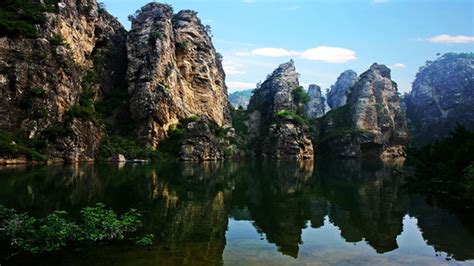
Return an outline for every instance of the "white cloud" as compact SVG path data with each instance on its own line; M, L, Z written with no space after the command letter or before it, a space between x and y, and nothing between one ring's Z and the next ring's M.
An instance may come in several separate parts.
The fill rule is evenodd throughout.
M252 55L270 57L284 57L295 56L304 59L314 61L319 61L338 64L345 63L352 60L356 60L356 52L348 49L336 47L322 46L312 48L305 50L301 52L283 49L281 48L263 48L255 49L249 52L240 52L235 55L240 56L248 56Z
M279 48L258 48L260 49L255 49L251 51L252 56L253 55L256 55L270 57L282 57L287 56L298 55L298 52L294 51L290 51L285 49Z
M402 69L406 67L406 65L401 63L397 63L389 65L388 66L389 68L394 69Z
M226 84L229 89L230 92L232 92L247 89L251 89L256 87L256 83L246 82L233 81L230 81L226 82Z
M308 49L304 51L299 55L301 58L316 61L321 61L331 63L344 63L356 59L356 52L348 49L336 47L321 46L314 48Z
M454 36L446 34L441 34L443 35L438 35L427 39L429 42L434 43L456 44L469 43L473 43L474 41L474 36L458 35Z
M243 74L245 73L244 66L234 61L226 60L224 58L223 65L226 75L234 75Z

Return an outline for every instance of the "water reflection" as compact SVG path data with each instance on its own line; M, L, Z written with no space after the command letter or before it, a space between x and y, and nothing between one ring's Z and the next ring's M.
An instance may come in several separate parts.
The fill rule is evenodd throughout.
M429 205L422 197L408 194L403 188L401 178L393 168L376 161L332 161L310 162L270 162L183 164L176 163L139 165L92 165L0 168L0 204L41 215L56 209L67 209L73 214L82 207L101 201L120 212L133 207L145 211L147 230L156 235L158 244L151 248L114 247L86 249L80 252L66 252L39 258L46 263L74 265L100 265L114 260L121 265L133 264L164 265L200 264L209 265L233 264L255 252L267 255L252 263L286 263L291 258L300 262L334 258L330 263L344 259L361 259L361 254L375 259L366 263L382 262L386 259L403 262L423 257L428 263L441 262L435 252L444 252L445 256L461 261L474 259L474 226L458 214ZM403 241L407 225L415 222L420 227L412 226L423 238L411 241ZM434 252L423 253L419 247L433 246ZM15 262L27 263L33 258L17 258ZM416 241L418 248L411 248Z

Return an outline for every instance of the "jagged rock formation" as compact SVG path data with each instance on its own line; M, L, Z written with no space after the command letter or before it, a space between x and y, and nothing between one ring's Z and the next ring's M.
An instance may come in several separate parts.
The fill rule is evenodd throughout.
M158 142L164 138L170 126L177 123L179 119L195 115L199 116L203 115L220 126L228 125L229 121L229 112L225 76L220 59L213 46L210 37L194 11L184 10L173 16L173 9L168 5L151 3L144 6L132 19L132 28L128 37L127 44L129 64L127 76L129 83L129 92L131 96L131 111L133 119L137 122L137 130L139 135L153 147L157 146Z
M103 128L97 123L78 114L85 103L84 94L88 94L87 103L93 109L93 102L114 90L116 82L121 82L126 69L125 42L126 32L120 24L94 1L84 0L65 0L48 7L49 12L44 13L44 22L35 26L38 32L37 38L18 36L4 36L0 38L0 129L11 131L33 142L46 146L45 152L54 159L63 159L69 161L93 160L103 134ZM44 4L38 3L38 8ZM93 67L96 71L90 72Z
M305 106L305 113L308 118L313 119L321 117L325 114L325 99L322 95L320 86L314 84L310 84L308 90L309 101Z
M347 70L340 75L337 80L335 84L331 86L331 88L327 95L327 102L331 109L335 109L344 105L347 103L347 96L350 92L351 87L358 81L357 73L352 70Z
M239 91L229 94L229 100L233 107L236 108L242 107L243 109L247 109L250 99L252 95L253 89L248 89L250 90Z
M221 148L219 140L211 130L209 126L209 122L204 118L200 120L195 122L191 122L186 125L187 129L186 136L183 141L181 145L181 150L179 156L180 159L184 161L215 161L224 159L224 153Z
M372 155L386 157L396 157L403 156L403 146L407 144L409 139L405 114L401 111L400 104L400 99L398 95L397 84L391 80L390 69L384 65L373 64L368 71L360 75L359 81L352 87L352 91L348 97L347 101L347 105L336 109L330 112L322 120L322 138L323 146L332 153L337 156L350 157L360 157Z
M416 76L411 93L406 97L407 109L407 114L412 128L413 140L414 144L423 144L428 143L449 133L458 123L470 129L474 129L474 53L468 53L466 54L446 54L432 62L427 62L426 66L420 68Z
M304 112L304 103L293 93L299 86L298 76L293 60L279 66L255 91L250 101L248 109L250 113L249 128L250 138L260 145L257 149L257 155L261 155L267 157L282 159L312 159L314 155L313 147L308 127L304 125L299 117Z

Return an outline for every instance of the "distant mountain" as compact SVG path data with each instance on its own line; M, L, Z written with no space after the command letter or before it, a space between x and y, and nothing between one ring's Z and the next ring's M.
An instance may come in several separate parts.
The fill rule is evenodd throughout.
M249 90L238 91L230 94L229 96L229 100L234 108L239 108L239 106L242 106L246 110L250 100L250 97L251 99L253 89L247 89Z

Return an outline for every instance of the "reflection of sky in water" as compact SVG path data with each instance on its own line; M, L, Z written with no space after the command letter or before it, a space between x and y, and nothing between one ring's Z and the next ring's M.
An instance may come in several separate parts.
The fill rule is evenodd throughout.
M364 241L349 243L342 238L339 228L331 223L327 215L324 220L324 225L315 230L308 221L307 228L302 230L302 242L297 259L281 254L275 244L268 243L264 234L260 235L255 228L252 221L240 221L229 219L228 231L226 233L226 245L223 256L225 265L281 265L296 264L315 265L340 264L344 265L351 264L372 264L395 265L399 264L410 265L442 265L451 264L474 265L474 261L458 262L446 260L447 254L443 252L437 252L425 242L418 227L416 218L406 215L403 219L403 231L397 238L398 249L382 254L377 254L375 250Z

